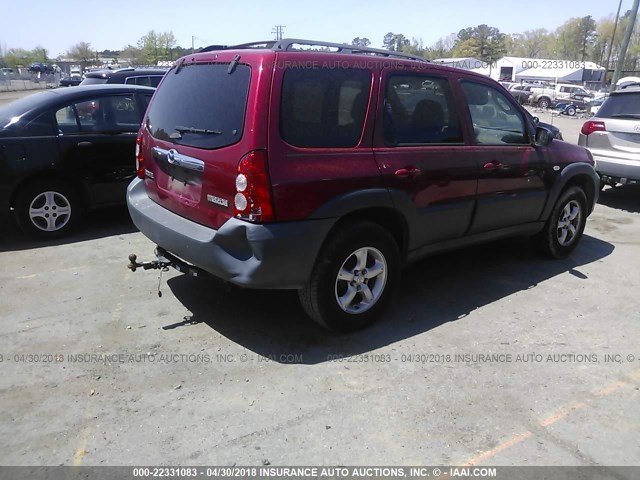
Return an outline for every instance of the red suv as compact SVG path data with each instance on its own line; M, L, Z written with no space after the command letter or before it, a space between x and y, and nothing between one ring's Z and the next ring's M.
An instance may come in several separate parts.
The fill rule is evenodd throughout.
M554 139L548 130L538 127L511 95L493 79L466 71L432 64L424 59L396 52L329 43L287 39L282 41L224 47L182 57L166 75L151 101L138 136L138 177L128 188L128 206L135 225L157 245L158 261L141 264L133 260L130 268L172 265L182 271L194 273L203 270L240 286L273 289L298 289L302 306L313 319L332 330L350 331L368 325L390 299L402 265L433 253L508 236L530 235L550 257L566 256L576 247L598 195L598 180L589 151Z

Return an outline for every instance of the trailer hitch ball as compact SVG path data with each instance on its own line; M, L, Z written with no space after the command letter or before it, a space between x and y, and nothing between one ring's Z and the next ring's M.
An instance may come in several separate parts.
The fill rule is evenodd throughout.
M137 263L137 255L135 254L130 254L128 257L130 264L129 262L128 268L134 272L135 272L137 268L141 266L141 264Z

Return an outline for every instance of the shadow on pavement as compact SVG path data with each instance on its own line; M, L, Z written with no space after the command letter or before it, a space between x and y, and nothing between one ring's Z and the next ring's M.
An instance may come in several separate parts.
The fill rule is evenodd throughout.
M299 363L308 364L322 363L332 355L341 354L345 356L368 352L427 331L464 317L474 310L520 291L534 288L541 282L567 272L585 281L590 280L579 268L612 254L614 246L596 238L585 235L576 251L567 260L547 260L534 253L527 239L515 239L494 243L428 258L405 268L394 302L377 324L365 330L347 335L337 335L326 331L315 325L305 314L299 304L296 291L271 291L242 289L222 282L212 277L193 277L181 276L170 278L168 284L174 295L193 315L164 328L176 328L203 322L236 343L258 354L283 363L290 363L291 355L298 356Z
M600 194L598 203L613 208L633 213L640 213L640 184L632 184L610 188L612 187L605 188Z
M130 218L127 207L116 207L104 208L87 213L82 222L70 236L55 240L38 240L25 235L19 228L13 216L9 214L0 215L0 252L16 251L67 244L123 234L136 232L137 230Z

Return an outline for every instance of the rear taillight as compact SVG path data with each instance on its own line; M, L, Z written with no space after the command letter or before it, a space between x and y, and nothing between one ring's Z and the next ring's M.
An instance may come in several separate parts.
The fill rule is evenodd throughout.
M582 127L581 133L585 135L589 135L594 132L599 131L607 131L604 122L600 121L586 121Z
M137 177L141 179L145 178L144 158L142 154L142 150L141 146L142 142L142 135L140 131L137 136L136 143L135 153L136 161L136 167Z
M267 167L267 155L266 151L258 150L247 153L241 160L238 165L238 173L235 180L236 192L234 199L234 216L254 222L266 222L274 220L274 215L271 194L271 189Z

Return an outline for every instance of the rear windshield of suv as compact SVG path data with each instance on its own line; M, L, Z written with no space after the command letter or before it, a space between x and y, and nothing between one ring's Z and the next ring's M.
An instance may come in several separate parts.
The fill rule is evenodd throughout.
M634 93L613 94L604 102L598 111L596 116L600 118L640 118L640 92L632 92Z
M166 75L161 87L156 91L148 112L148 127L153 137L182 145L206 149L214 149L234 144L240 140L243 133L245 112L250 80L251 70L248 65L237 64L230 74L228 64L190 64L183 66L178 70L172 69Z

